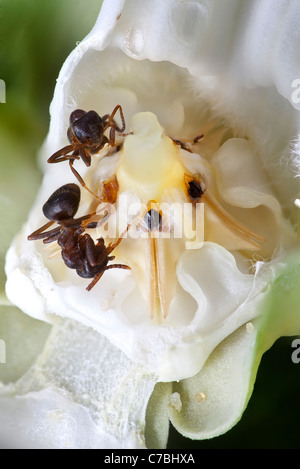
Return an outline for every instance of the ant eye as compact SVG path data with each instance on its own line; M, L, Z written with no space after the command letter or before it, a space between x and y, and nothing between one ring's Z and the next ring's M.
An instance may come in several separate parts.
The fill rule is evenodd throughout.
M150 209L146 214L144 218L145 221L149 231L156 231L161 229L162 222L162 218L161 214L157 211L152 209Z
M76 121L82 117L86 114L86 111L79 109L75 110L70 114L70 123L71 125L75 123L75 121Z
M204 191L201 186L199 182L195 180L193 180L188 183L189 188L188 189L188 193L191 198L195 200L200 199L201 197L204 193Z
M75 184L70 183L63 186L58 189L52 194L44 205L42 211L47 219L57 221L74 217L78 209L80 200L80 191L79 187Z

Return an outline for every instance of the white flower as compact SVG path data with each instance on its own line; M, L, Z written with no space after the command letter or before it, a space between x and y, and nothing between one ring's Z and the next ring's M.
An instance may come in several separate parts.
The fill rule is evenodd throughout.
M297 2L241 1L107 1L103 5L94 28L67 59L58 78L51 109L50 131L40 154L44 180L27 223L8 251L6 265L8 299L28 315L53 325L44 350L29 371L17 382L3 388L0 404L3 421L2 425L37 447L158 447L166 445L169 418L182 433L193 438L213 437L226 431L238 420L249 398L260 356L267 347L261 344L261 321L262 303L288 252L297 245L295 199L299 194L299 180L294 177L293 156L298 150L291 151L291 143L299 131L299 104L293 102L292 82L297 76L297 52L296 17L300 15ZM122 215L124 197L129 207L140 202L145 208L153 198L159 210L174 203L178 209L197 200L188 193L189 181L200 183L202 194L198 198L204 205L204 241L191 238L190 217L185 222L185 237L150 239L125 237L115 251L116 262L130 266L131 270L113 269L105 273L91 291L86 291L87 281L65 266L60 256L52 257L40 241L28 241L27 236L45 223L42 207L50 195L63 184L76 181L66 162L50 165L46 159L65 145L70 113L75 109L94 110L101 116L111 112L118 103L122 106L127 126L121 150L106 157L107 146L92 157L90 168L76 159L74 166L94 193L100 195L104 182L116 176L119 186L116 213ZM82 187L78 217L97 210L98 200ZM168 221L173 234L179 222L175 216ZM299 319L295 315L292 332L299 332ZM203 132L204 138L189 145L198 134ZM279 337L281 321L271 337ZM285 21L281 26L282 10L286 10ZM9 421L18 406L15 421ZM135 224L135 218L127 218L127 223ZM97 227L97 238L104 233ZM134 227L141 227L141 217Z

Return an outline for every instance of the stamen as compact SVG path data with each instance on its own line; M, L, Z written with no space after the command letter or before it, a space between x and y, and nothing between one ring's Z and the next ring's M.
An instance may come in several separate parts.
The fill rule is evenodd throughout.
M213 196L206 191L203 196L204 200L223 222L227 225L230 230L234 232L240 237L251 244L256 248L261 249L261 245L256 242L257 241L265 242L264 238L244 225L238 221L223 208Z
M149 237L146 239L145 254L146 265L145 267L147 275L148 283L148 301L151 317L152 320L156 316L157 312L157 274L155 254L154 239L155 238Z
M149 294L149 300L151 316L152 320L155 316L159 319L160 311L164 319L168 316L169 303L167 297L167 293L166 289L167 285L166 270L166 262L164 248L162 239L159 235L154 236L154 233L160 232L162 227L162 217L157 204L155 201L150 201L148 204L147 212L144 217L144 220L148 229L148 236L146 242L146 258L148 261L149 266L148 270Z
M162 218L161 214L157 211L153 209L150 209L146 214L144 218L145 222L147 227L150 232L154 231L158 231L161 230L162 222Z
M159 237L154 239L155 257L156 261L157 275L157 281L159 297L162 314L164 319L167 317L169 308L169 300L167 297L167 292L166 288L167 284L166 265L165 253L163 245L163 241L161 237Z

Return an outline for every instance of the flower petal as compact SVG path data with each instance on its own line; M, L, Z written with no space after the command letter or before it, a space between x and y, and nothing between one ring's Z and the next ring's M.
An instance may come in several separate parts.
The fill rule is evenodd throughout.
M8 253L7 271L10 275L7 285L9 296L29 314L47 321L55 322L53 313L75 319L96 329L93 339L78 325L81 335L87 335L100 354L98 332L104 335L127 355L126 359L110 345L104 345L120 362L134 360L133 370L125 368L124 382L131 378L144 389L136 391L141 399L139 414L128 421L143 425L145 405L156 380L144 375L144 368L164 380L178 380L194 376L174 387L174 412L182 412L181 426L188 435L214 435L226 430L240 416L249 386L249 355L254 344L244 330L233 332L259 314L258 306L272 273L259 268L259 262L254 275L244 273L239 259L214 243L206 243L200 251L184 253L176 270L180 286L176 292L167 323L160 327L139 323L138 316L126 314L136 299L136 308L144 312L145 303L138 291L136 280L127 272L119 272L112 277L106 274L100 295L89 295L89 302L84 302L88 295L77 288L75 272L63 272L56 277L44 265L45 258L32 247L24 250L24 239L18 238ZM232 40L230 25L234 24L234 13L243 18L241 2L176 2L168 0L159 6L150 0L147 4L148 18L140 1L115 1L112 9L106 0L94 29L67 60L60 75L51 108L52 118L50 131L42 155L43 160L65 142L70 110L76 107L96 106L99 112L104 114L121 99L129 117L150 104L164 109L159 116L168 129L176 131L193 120L204 99L214 106L214 112L235 123L263 150L263 161L276 160L281 140L286 143L295 131L297 120L295 112L290 112L290 103L274 93L273 80L268 81L269 89L235 91L240 80L229 80L237 74L229 68L233 63L230 51ZM53 402L70 409L69 415L88 421L89 417L103 428L132 445L132 437L127 420L134 404L126 402L125 408L117 401L126 418L107 421L100 404L83 402L78 387L93 374L95 363L88 365L88 375L79 370L79 384L74 382L74 356L84 352L72 335L70 321L62 321L66 326L57 344L54 337L55 347L49 346L39 363L42 370L34 368L20 384L21 392L47 394L51 402L46 411L53 408ZM191 395L199 384L206 384L211 395L202 427L193 417L195 406ZM76 403L76 409L43 388L43 373L50 377L61 390L70 392ZM56 177L57 167L47 171L37 205L41 206L42 195L70 176L63 172ZM230 203L245 201L245 188L233 194L231 184L225 184L220 170L219 188ZM275 185L287 202L295 187L288 187L288 196L278 169ZM100 376L95 375L96 392L104 394L105 408L113 398L111 391L100 386ZM262 200L256 192L251 194L252 208L263 202L276 213L277 207L266 198ZM248 369L245 382L226 365L229 357L240 370ZM110 381L115 382L111 361L102 359L101 366ZM231 379L224 396L213 393L222 390L220 380L213 389L211 379ZM175 320L187 305L190 313L182 328ZM187 85L193 88L193 105L184 106L184 101L190 101L190 89L177 98L177 93ZM223 23L225 13L228 20L226 33L216 31L213 26ZM32 293L32 308L24 304L22 295L26 290ZM65 352L61 345L74 351L73 362L67 364ZM257 105L263 95L265 105L257 120L257 107L253 105L253 97ZM206 392L197 390L196 403L206 401ZM147 78L132 84L131 75L136 72ZM162 420L164 430L157 440L161 442L165 439L166 418L164 412ZM169 102L178 119L166 116ZM16 298L14 282L20 280L21 294ZM78 435L70 433L71 445L78 446ZM222 75L213 80L204 75L221 71ZM290 118L291 123L278 112L281 106ZM34 208L29 225L38 220ZM136 371L137 363L143 364L141 375ZM77 403L84 406L84 412L77 413ZM235 29L244 38L242 24ZM87 352L91 351L89 343L83 355L88 361ZM58 433L50 444L58 445ZM89 432L94 445L94 426ZM181 393L188 398L185 404L180 398ZM37 395L29 394L37 406ZM230 65L225 71L222 67L227 61ZM282 178L288 180L288 169ZM203 372L197 374L206 361ZM234 390L239 398L234 402ZM221 341L219 348L208 358ZM261 75L255 83L261 84ZM137 432L133 440L139 440ZM32 431L36 433L33 422Z
M10 449L106 449L120 447L120 442L113 436L98 428L92 420L88 411L85 407L72 401L65 393L51 388L46 388L41 390L29 392L24 395L8 395L0 398L0 409L1 413L0 434L1 448ZM123 447L127 447L125 441Z
M167 446L167 442L169 431L169 416L168 407L171 391L172 393L172 383L166 383L159 382L156 385L151 395L147 406L145 435L147 448L154 449L164 448Z
M227 140L213 157L212 161L216 172L216 177L218 189L223 200L232 207L237 207L232 212L238 220L242 222L255 232L260 234L265 240L261 242L262 248L258 254L263 258L270 258L276 247L278 247L281 226L283 222L280 205L271 189L271 185L260 166L260 162L255 152L253 145L246 140L239 138ZM238 243L236 247L232 246L228 249L238 249Z
M300 334L300 326L299 304L300 300L300 286L299 254L283 270L272 286L269 294L263 304L264 314L252 322L248 322L225 339L211 354L200 372L195 376L174 384L171 392L179 394L182 405L180 411L169 405L170 419L175 427L184 435L190 438L201 439L211 438L227 431L239 420L250 398L261 358L264 352L269 349L278 338L283 335L291 336Z
M179 393L183 408L179 412L173 407L169 407L170 418L172 423L178 431L188 438L201 439L211 438L227 431L238 421L244 409L248 395L251 359L251 352L254 346L256 334L253 330L250 334L244 325L227 338L212 352L200 373L191 378L173 384L172 392Z
M28 248L26 239L21 233L9 250L7 257L7 294L18 306L33 317L50 322L55 320L54 314L79 320L87 326L91 326L103 334L132 360L143 363L150 372L158 374L161 380L170 381L184 378L198 371L214 347L237 327L258 315L257 304L263 293L265 283L270 277L268 270L258 270L256 275L242 273L237 265L237 261L228 251L214 243L205 243L201 249L186 251L182 256L177 267L177 275L180 287L175 291L167 320L165 325L148 324L151 320L136 283L138 279L128 272L108 273L103 278L101 288L96 291L88 292L82 289L81 280L75 273L67 271L71 279L56 283L45 265L41 255L31 243ZM31 302L29 306L25 300L30 290ZM14 287L15 283L19 284L17 295ZM141 308L143 316L139 318ZM132 310L137 310L137 317Z
M259 327L260 325L257 343L257 355L261 354L266 350L271 347L278 337L285 336L299 335L300 331L300 316L299 312L300 296L300 254L299 249L290 254L279 270L276 280L271 284L270 292L263 305L265 313L261 316Z
M73 321L59 320L53 328L43 353L27 373L13 385L2 388L0 395L0 408L1 412L0 435L7 429L8 435L25 439L26 445L50 448L141 448L145 446L144 435L146 404L156 382L155 376L146 374L142 368L129 360L98 333Z
M269 276L271 272L264 272L258 268L256 275L244 274L238 268L235 258L228 251L214 243L205 243L199 251L187 251L182 257L177 267L177 273L179 281L182 287L193 296L197 303L197 307L190 325L181 341L174 346L169 348L162 363L162 376L165 381L179 380L196 374L203 366L209 355L220 342L243 324L255 318L259 313L258 306L264 295L265 275Z
M255 86L269 86L273 84L277 87L279 93L290 101L291 105L300 111L300 106L292 99L293 91L292 85L294 80L299 77L300 60L299 55L300 38L298 24L300 17L300 6L298 0L281 0L275 3L270 0L256 0L245 8L244 17L248 21L244 21L245 27L240 29L240 39L236 44L233 66L243 85L251 88Z

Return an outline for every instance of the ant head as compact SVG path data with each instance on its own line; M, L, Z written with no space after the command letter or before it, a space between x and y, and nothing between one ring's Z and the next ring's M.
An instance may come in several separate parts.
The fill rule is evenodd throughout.
M102 118L94 111L90 111L86 112L79 109L72 112L70 116L70 121L73 133L79 142L82 143L91 142L92 144L96 144L102 139L104 127Z
M79 207L80 199L80 188L75 184L71 183L63 186L58 189L52 194L44 205L42 210L46 218L50 220L57 221L73 218L77 211Z
M86 111L85 111L81 109L75 109L70 115L69 121L70 119L70 125L72 126L75 122L86 114Z

